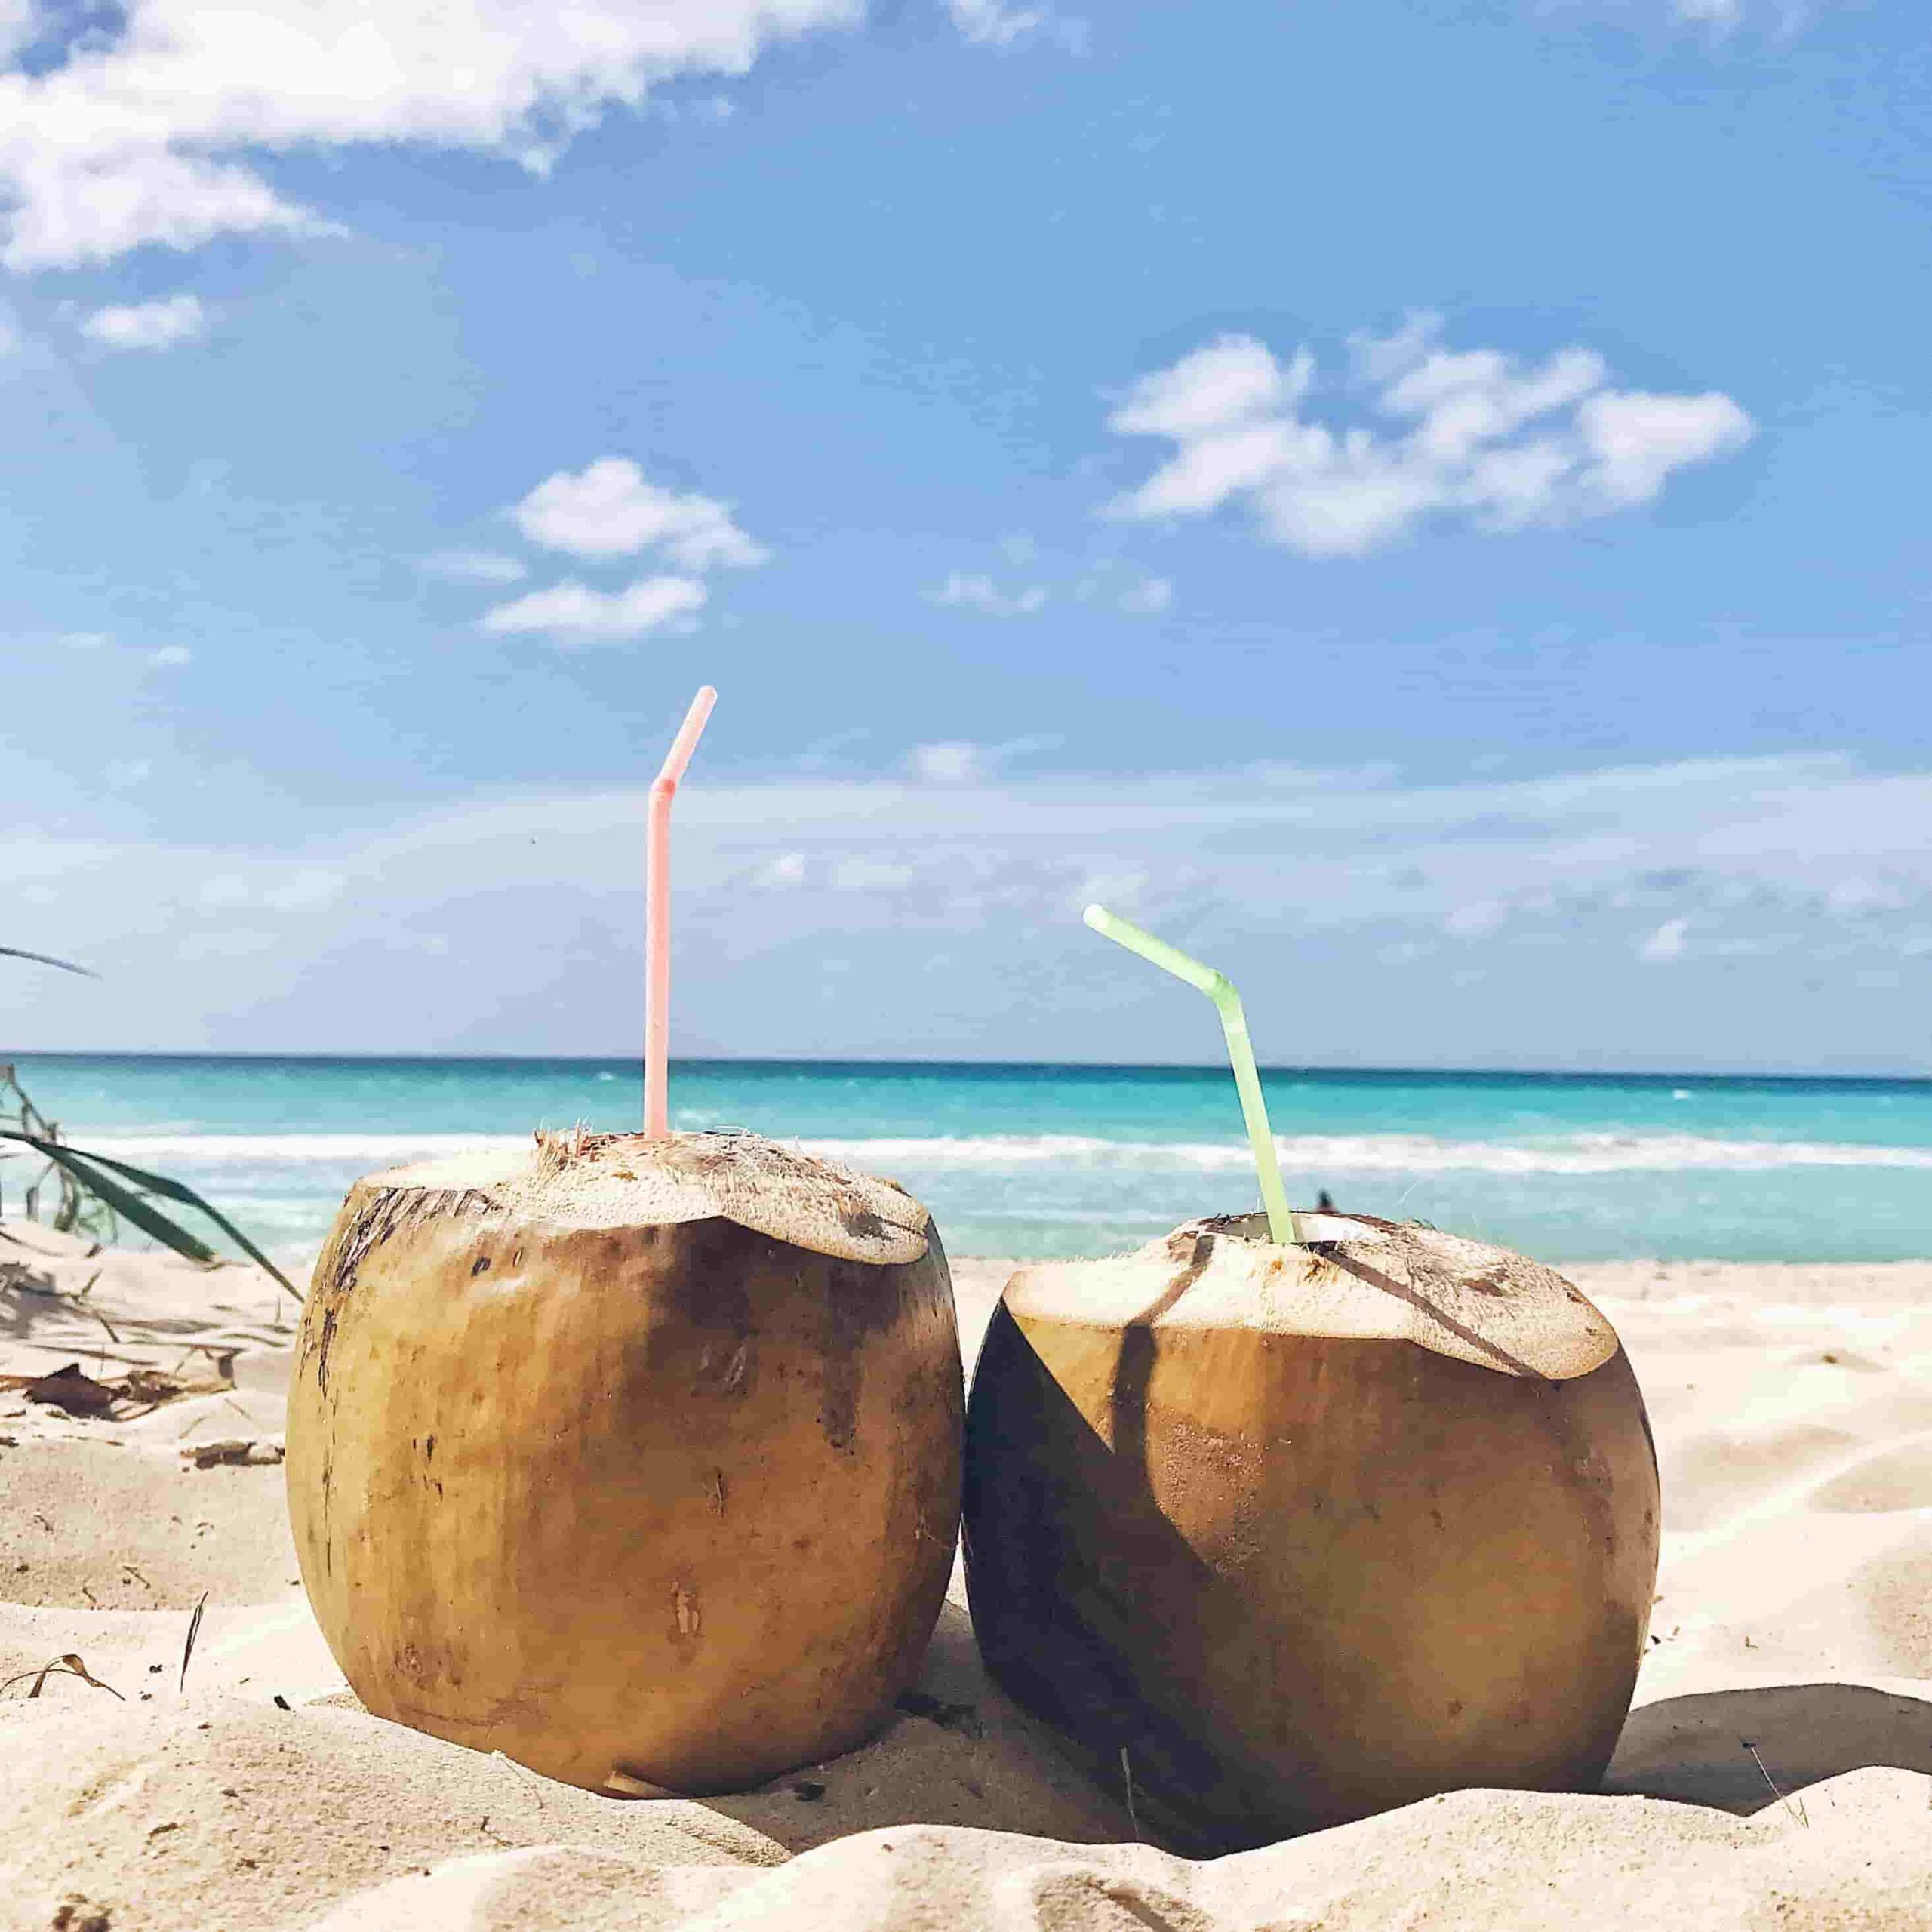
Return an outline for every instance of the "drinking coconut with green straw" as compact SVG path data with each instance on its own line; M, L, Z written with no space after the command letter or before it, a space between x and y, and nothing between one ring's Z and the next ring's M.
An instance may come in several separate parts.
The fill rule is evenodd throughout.
M671 807L715 696L700 691L648 794L644 1132L539 1131L525 1150L469 1152L369 1176L352 1189L316 1266L289 1399L286 1469L294 1538L316 1618L349 1683L371 1712L592 1789L622 1795L737 1791L851 1747L881 1724L915 1674L945 1595L957 1526L963 1390L949 1272L925 1209L893 1183L831 1164L753 1133L674 1130L668 1104Z
M1530 1258L1421 1224L1288 1208L1241 1001L1225 976L1098 906L1087 924L1209 995L1221 1017L1266 1211L1204 1216L1124 1257L1023 1268L1008 1282L975 1367L968 1416L964 1528L968 1600L983 1658L1006 1691L1049 1725L1176 1849L1214 1855L1471 1786L1587 1790L1601 1777L1629 1709L1653 1595L1658 1548L1658 1479L1641 1393L1612 1327L1573 1285Z

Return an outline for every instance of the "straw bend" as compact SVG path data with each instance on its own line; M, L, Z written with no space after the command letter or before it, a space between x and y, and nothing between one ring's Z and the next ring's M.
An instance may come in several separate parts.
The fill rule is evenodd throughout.
M668 1060L669 968L669 832L671 804L718 695L708 685L697 691L648 793L647 824L646 1005L645 1067L645 1132L654 1139L668 1137Z
M1272 1239L1279 1245L1299 1244L1300 1238L1294 1214L1288 1207L1239 993L1225 975L1097 904L1089 904L1082 915L1088 927L1158 965L1208 995L1219 1014L1247 1128Z

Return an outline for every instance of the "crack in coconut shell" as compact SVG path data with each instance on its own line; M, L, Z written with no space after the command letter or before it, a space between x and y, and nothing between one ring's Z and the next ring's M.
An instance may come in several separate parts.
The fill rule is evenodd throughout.
M456 1196L488 1209L577 1227L669 1226L715 1217L829 1257L890 1266L914 1262L926 1254L930 1217L923 1206L893 1182L863 1174L746 1131L708 1131L652 1140L639 1134L597 1134L578 1128L559 1134L539 1134L530 1149L462 1152L370 1175L361 1186L390 1195ZM350 1273L368 1247L384 1238L387 1227L374 1227L349 1263Z
M1618 1352L1612 1325L1575 1287L1548 1266L1512 1251L1426 1226L1365 1216L1309 1213L1297 1214L1306 1246L1273 1246L1263 1215L1214 1217L1187 1224L1128 1256L1105 1261L1039 1266L1020 1271L1008 1284L1004 1298L1012 1313L1112 1327L1225 1327L1312 1336L1408 1340L1435 1353L1514 1377L1562 1382L1589 1374Z

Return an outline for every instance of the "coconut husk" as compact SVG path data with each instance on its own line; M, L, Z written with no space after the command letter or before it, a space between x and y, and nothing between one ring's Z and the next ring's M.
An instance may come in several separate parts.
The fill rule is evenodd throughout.
M1004 1300L1017 1318L1035 1312L1056 1319L1168 1328L1235 1328L1315 1337L1408 1340L1435 1353L1506 1374L1559 1382L1590 1374L1618 1351L1612 1325L1579 1290L1549 1267L1515 1252L1416 1223L1400 1223L1366 1216L1310 1213L1296 1217L1306 1244L1291 1247L1271 1244L1264 1216L1214 1217L1189 1223L1131 1254L1107 1260L1037 1266L1020 1271L1008 1285Z
M891 1181L866 1175L752 1133L734 1130L676 1134L664 1139L577 1131L537 1135L531 1149L496 1154L463 1152L377 1173L361 1184L368 1190L466 1195L474 1212L500 1210L576 1228L669 1226L717 1217L828 1257L887 1266L910 1263L926 1253L930 1216L918 1201Z

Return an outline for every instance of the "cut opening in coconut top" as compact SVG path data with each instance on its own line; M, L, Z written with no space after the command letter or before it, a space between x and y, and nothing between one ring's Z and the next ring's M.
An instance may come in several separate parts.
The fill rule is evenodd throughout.
M1128 1256L1082 1263L1044 1264L1020 1270L1008 1284L1004 1300L1014 1316L1118 1327L1242 1329L1284 1335L1408 1341L1439 1355L1510 1375L1560 1381L1586 1375L1614 1356L1620 1346L1612 1325L1584 1295L1550 1267L1510 1251L1417 1224L1330 1213L1297 1213L1305 1245L1274 1245L1264 1214L1212 1217L1189 1223Z
M577 1130L537 1135L529 1149L464 1151L368 1176L367 1187L480 1195L504 1213L580 1228L668 1226L717 1217L826 1257L889 1266L915 1262L928 1251L930 1217L921 1204L894 1182L858 1172L751 1133L734 1130L675 1134L665 1139Z

